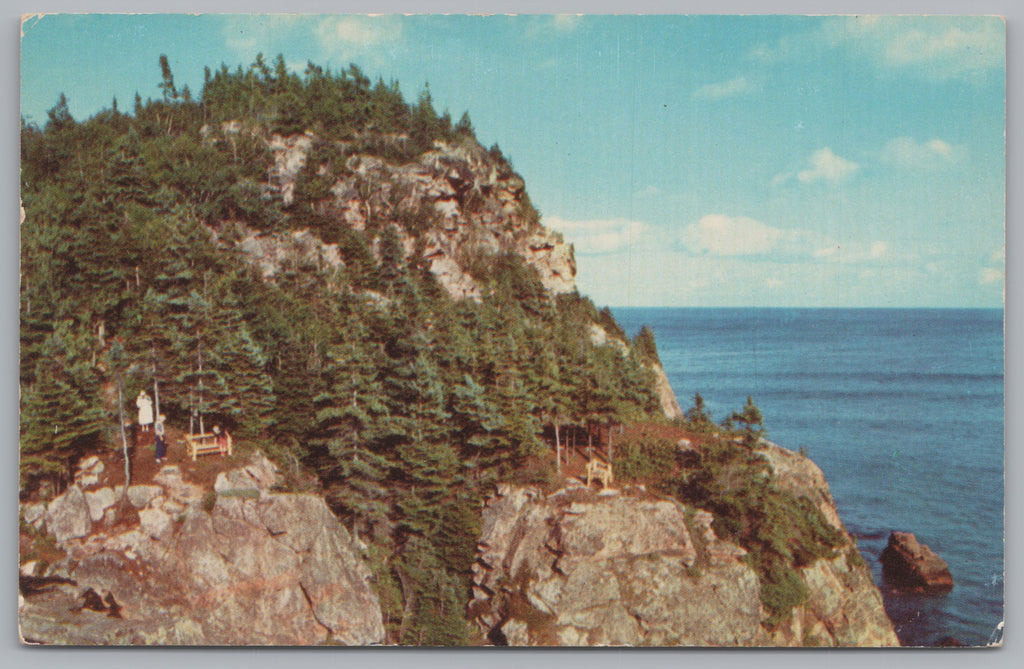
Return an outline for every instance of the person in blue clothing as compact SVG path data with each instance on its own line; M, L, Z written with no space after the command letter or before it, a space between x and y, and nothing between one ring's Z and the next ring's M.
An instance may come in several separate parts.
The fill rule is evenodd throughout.
M160 463L166 459L166 453L167 449L165 424L166 416L161 414L156 421L154 430L155 440L155 462Z

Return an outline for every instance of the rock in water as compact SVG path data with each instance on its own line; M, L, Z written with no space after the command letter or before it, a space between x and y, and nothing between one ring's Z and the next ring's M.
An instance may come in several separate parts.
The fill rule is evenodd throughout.
M890 536L888 544L879 557L883 567L883 575L887 583L894 588L906 590L943 592L953 589L953 580L946 562L940 558L926 545L918 541L913 533L894 531Z

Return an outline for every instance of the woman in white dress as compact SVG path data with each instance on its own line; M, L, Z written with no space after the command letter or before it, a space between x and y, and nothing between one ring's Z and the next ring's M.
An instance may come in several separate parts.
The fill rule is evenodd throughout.
M154 423L153 405L152 401L144 389L137 398L136 403L138 410L138 422L143 432L148 432L150 427Z

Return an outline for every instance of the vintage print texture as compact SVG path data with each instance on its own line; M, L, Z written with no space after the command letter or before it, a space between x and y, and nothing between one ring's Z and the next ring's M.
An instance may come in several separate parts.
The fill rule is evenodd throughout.
M1005 139L1005 24L999 17L944 16L278 15L57 15L25 16L21 46L20 524L19 627L23 643L69 645L756 646L983 646L1000 644L1003 614L1003 350Z

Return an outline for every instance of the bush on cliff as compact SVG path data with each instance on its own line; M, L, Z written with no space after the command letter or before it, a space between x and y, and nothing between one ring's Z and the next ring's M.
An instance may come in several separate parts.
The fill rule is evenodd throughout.
M657 484L673 474L677 458L677 447L670 441L662 439L650 439L645 438L628 440L615 446L615 476L621 481L641 481Z
M678 476L667 485L681 501L715 513L714 527L719 537L736 542L748 551L748 560L757 573L761 584L761 600L769 615L766 624L770 628L786 620L792 608L804 602L809 592L796 571L817 559L831 557L844 542L841 533L829 524L820 511L807 497L794 495L776 487L769 464L754 451L727 438L714 440L701 449L696 457L687 462Z

